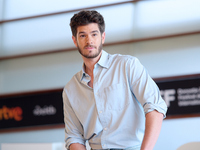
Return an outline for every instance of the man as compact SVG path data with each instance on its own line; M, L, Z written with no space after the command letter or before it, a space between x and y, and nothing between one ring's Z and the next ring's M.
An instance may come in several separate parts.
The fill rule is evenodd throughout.
M101 49L105 39L105 26L103 17L97 11L80 11L71 18L71 22L70 24L73 36L72 37L74 43L82 57L83 61L83 67L81 71L74 75L72 79L68 82L63 91L64 113L66 144L66 148L72 150L86 150L85 143L88 139L91 149L110 149L143 150L152 150L158 138L161 127L162 121L165 116L167 108L165 102L161 97L157 86L140 63L136 57L117 54L111 55Z

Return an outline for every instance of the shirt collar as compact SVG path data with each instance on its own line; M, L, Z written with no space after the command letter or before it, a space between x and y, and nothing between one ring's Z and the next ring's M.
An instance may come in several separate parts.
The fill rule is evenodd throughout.
M107 68L109 67L109 63L108 62L109 58L109 54L103 50L102 49L102 54L98 62L96 63L98 64L102 67Z
M102 67L106 68L106 70L109 66L109 60L108 62L109 58L109 55L106 51L102 50L102 53L100 58L98 62L96 63ZM82 69L80 72L80 79L82 82L83 79L86 75L85 70L85 66L83 62Z
M82 69L80 72L80 81L82 81L84 77L85 76L86 76L85 70L85 66L83 62Z

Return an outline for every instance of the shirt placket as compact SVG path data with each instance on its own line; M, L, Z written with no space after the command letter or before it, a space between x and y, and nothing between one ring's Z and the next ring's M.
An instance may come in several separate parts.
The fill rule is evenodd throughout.
M100 121L103 127L103 129L101 137L101 145L103 149L107 148L106 136L106 132L108 132L108 127L107 127L108 125L106 117L107 116L105 111L104 104L103 100L102 93L100 93L101 89L100 84L98 82L99 78L99 74L100 74L102 68L99 66L95 65L95 68L93 72L93 78L94 76L93 83L93 89L96 105L97 110L99 118Z

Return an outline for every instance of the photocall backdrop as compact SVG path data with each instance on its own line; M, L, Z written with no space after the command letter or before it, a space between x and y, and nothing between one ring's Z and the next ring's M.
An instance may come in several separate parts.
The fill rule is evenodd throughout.
M0 96L0 131L7 129L16 129L28 127L36 127L48 125L50 126L53 125L64 124L63 117L63 109L62 92L62 88L57 90L46 91L40 92L35 92L23 94L18 94L10 96ZM183 77L183 76L172 78L167 78L163 79L155 80L160 90L162 96L166 103L168 107L167 118L178 116L191 115L195 114L200 116L200 75L196 75L192 76L187 76Z

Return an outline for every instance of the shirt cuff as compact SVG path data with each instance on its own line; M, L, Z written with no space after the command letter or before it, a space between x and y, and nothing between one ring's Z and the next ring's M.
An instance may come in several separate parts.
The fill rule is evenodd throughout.
M86 146L85 143L86 141L82 139L78 139L70 138L66 140L66 145L65 146L67 150L71 150L69 148L70 145L74 143L78 143L83 145Z
M144 105L144 110L145 114L146 114L154 110L155 110L163 114L164 116L163 120L165 118L166 118L167 107L164 101L162 104L154 104L150 102L146 103Z

